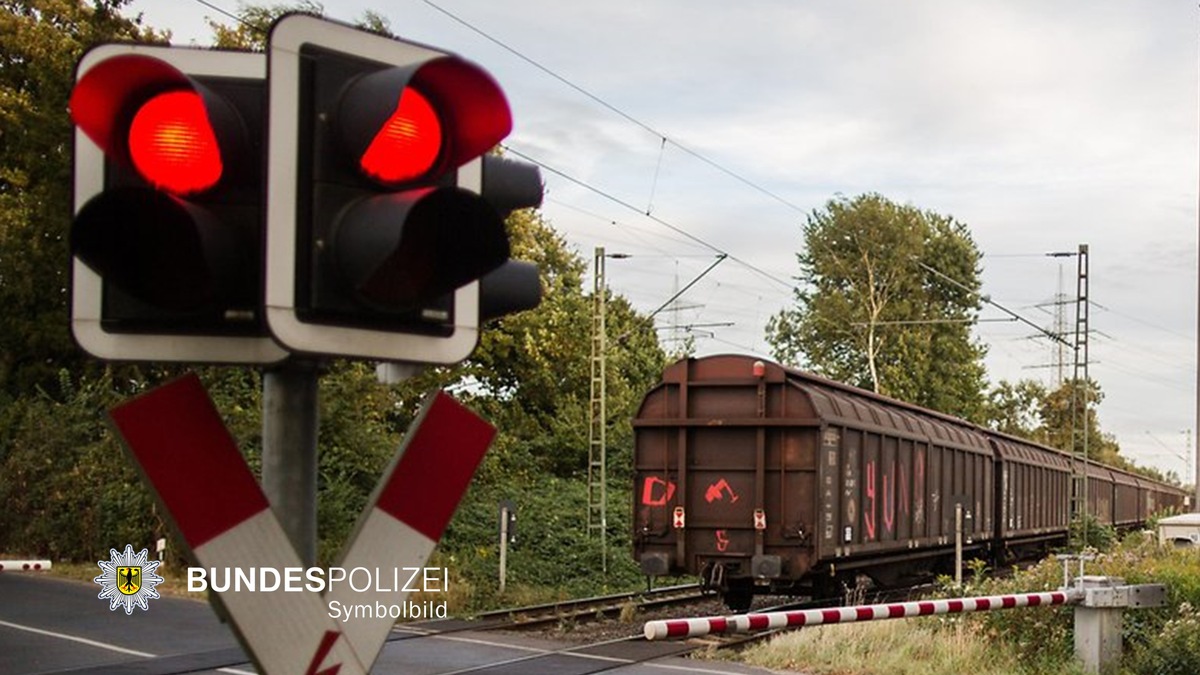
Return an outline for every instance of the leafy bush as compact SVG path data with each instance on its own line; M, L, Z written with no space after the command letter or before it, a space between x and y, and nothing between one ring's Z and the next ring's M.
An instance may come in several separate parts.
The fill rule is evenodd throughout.
M1192 604L1185 602L1179 605L1174 617L1164 623L1160 632L1154 635L1127 659L1129 671L1139 675L1193 675L1200 672L1200 612Z
M440 563L474 589L469 609L485 609L519 604L517 598L544 601L638 588L645 582L630 555L630 492L609 489L607 575L603 574L604 562L599 537L587 531L587 485L583 479L563 479L543 474L526 481L511 481L506 484L488 484L477 481L468 491L439 546ZM506 498L517 506L516 541L507 551L506 595L498 594L499 534L499 503Z
M1118 533L1115 528L1111 525L1100 522L1094 515L1089 513L1080 518L1075 518L1070 525L1070 540L1077 543L1083 540L1085 548L1090 548L1099 551L1110 551L1119 541Z
M1160 583L1166 586L1168 603L1165 608L1131 610L1124 613L1123 628L1124 654L1123 672L1150 674L1200 672L1200 632L1195 631L1196 607L1200 607L1200 555L1195 551L1159 547L1154 539L1137 533L1128 537L1112 550L1086 564L1086 574L1122 578L1129 584ZM999 648L1018 650L1032 671L1048 667L1053 672L1054 663L1066 667L1074 662L1073 616L1071 611L1058 608L1031 608L964 615L961 620L979 625L995 642ZM1062 586L1062 563L1049 559L1027 570L1017 571L1008 579L986 579L975 577L963 592L953 591L955 595L993 595L1051 590Z

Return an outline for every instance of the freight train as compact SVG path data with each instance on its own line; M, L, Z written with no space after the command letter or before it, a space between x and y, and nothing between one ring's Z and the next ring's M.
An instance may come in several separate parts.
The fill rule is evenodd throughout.
M983 428L969 422L752 357L726 355L682 360L667 368L660 383L645 396L634 422L633 554L646 576L693 575L721 593L732 610L746 609L755 594L831 596L866 579L880 586L895 586L952 570L957 531L966 554L997 565L1045 553L1067 544L1075 495L1097 522L1123 529L1141 527L1150 515L1181 511L1188 504L1184 490L1112 467L1084 462L1061 451Z

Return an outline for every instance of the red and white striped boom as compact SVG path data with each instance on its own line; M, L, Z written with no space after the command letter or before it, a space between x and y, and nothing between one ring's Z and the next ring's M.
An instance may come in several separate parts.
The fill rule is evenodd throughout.
M941 600L934 600L822 609L736 615L732 616L648 621L643 628L647 640L696 637L713 633L742 633L781 628L855 622L1025 607L1063 605L1077 602L1081 597L1073 591L1060 590L1051 592Z

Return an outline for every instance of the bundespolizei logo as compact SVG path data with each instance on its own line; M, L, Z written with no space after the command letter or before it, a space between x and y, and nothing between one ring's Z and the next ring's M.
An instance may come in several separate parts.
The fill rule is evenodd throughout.
M102 574L94 578L94 582L103 587L97 598L109 600L111 612L122 606L126 614L131 615L135 606L148 611L148 600L161 598L155 587L164 580L155 573L161 561L148 562L148 548L135 555L131 545L127 544L123 553L110 548L110 561L98 560Z

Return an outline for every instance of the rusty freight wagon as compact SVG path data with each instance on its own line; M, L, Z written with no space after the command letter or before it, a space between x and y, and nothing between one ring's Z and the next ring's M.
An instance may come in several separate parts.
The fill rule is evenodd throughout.
M865 577L886 587L950 570L958 530L966 554L996 562L1039 554L1066 543L1069 532L1073 459L1059 451L984 429L965 421L748 356L725 355L683 360L667 368L660 383L647 394L635 419L633 549L642 571L649 576L692 574L722 593L732 609L746 608L755 594L833 595ZM1155 506L1179 501L1182 490L1126 475L1118 479L1109 468L1092 464L1089 501L1100 522L1131 526L1143 522Z
M993 533L993 452L985 435L962 421L773 364L741 356L718 356L680 361L667 369L660 384L647 395L635 420L634 553L646 575L695 574L724 593L731 607L745 606L754 593L826 593L863 572L886 585L928 570L930 561L954 546L957 507L961 507L964 536L970 548L986 546Z

